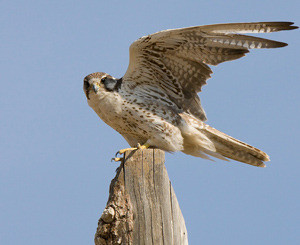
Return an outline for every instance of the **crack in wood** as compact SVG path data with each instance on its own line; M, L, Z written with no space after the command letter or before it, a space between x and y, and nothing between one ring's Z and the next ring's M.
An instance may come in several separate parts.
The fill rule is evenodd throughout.
M117 171L116 177L111 181L109 199L106 208L111 207L115 209L115 217L111 223L106 223L100 218L95 238L95 245L122 244L132 244L159 245L163 244L180 245L188 245L187 233L184 220L181 212L173 189L164 165L164 152L157 149L141 150L129 151L124 154L124 159Z

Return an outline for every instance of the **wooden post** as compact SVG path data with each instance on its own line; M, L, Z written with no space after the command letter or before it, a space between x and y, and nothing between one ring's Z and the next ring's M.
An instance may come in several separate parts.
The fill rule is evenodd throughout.
M184 245L188 244L187 233L184 220L178 203L164 164L165 156L163 151L156 149L148 149L146 150L129 151L124 154L124 159L120 166L117 170L117 174L110 184L110 191L107 205L98 223L98 227L95 236L95 245L121 244L145 245L158 245L162 244L169 245Z

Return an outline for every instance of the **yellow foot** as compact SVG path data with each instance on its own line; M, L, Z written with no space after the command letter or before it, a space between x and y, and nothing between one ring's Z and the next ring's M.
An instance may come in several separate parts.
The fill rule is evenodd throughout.
M116 162L124 160L122 159L124 158L114 157L116 158L112 158L111 161L115 161Z
M135 147L133 148L127 148L119 150L115 155L115 156L123 154L127 151L135 150L139 149Z
M146 149L150 147L150 145L146 143L144 145L140 145L138 142L137 147L139 149Z
M115 156L116 157L111 160L117 159L117 160L114 161L121 161L119 160L118 159L121 159L116 156L124 154L127 151L135 150L140 149L145 149L149 148L150 145L146 143L147 144L142 145L141 146L138 142L137 147L129 148L122 149L118 151L115 155Z

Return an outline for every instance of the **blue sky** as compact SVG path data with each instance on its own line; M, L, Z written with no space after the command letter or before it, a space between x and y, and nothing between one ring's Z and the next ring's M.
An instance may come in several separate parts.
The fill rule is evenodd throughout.
M82 82L85 75L98 71L104 71L116 77L122 77L128 65L128 47L137 38L160 30L213 23L259 21L293 21L300 25L299 1L219 1L20 1L0 1L1 14L0 18L1 54L0 63L2 88L0 92L0 211L0 244L92 244L98 220L105 206L108 196L108 187L118 165L109 161L116 151L127 146L126 140L102 122L87 104L82 88ZM166 155L166 166L186 222L190 244L295 244L299 239L299 136L300 81L299 70L299 46L300 32L300 30L263 35L265 37L290 43L288 47L274 50L255 50L242 59L225 63L213 68L214 74L200 95L208 117L208 124L226 133L266 151L271 156L271 162L266 169L257 168L233 161L229 163L218 160L212 162L179 153Z

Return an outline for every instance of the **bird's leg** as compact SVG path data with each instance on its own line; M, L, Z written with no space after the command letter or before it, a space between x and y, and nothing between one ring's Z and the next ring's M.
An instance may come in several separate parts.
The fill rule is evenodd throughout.
M146 149L150 147L151 146L147 143L146 143L142 145L139 143L138 142L137 147L127 148L119 150L116 154L116 156L119 154L123 154L127 151L131 150Z
M119 150L115 155L115 158L112 158L112 161L122 161L123 158L116 157L119 155L123 154L127 151L142 149L146 149L150 147L150 143L149 145L146 141L146 143L142 145L139 143L138 142L137 147L127 148Z
M146 143L142 145L141 146L139 142L137 145L137 148L140 149L144 150L142 149L148 149L150 146L150 144L146 142Z

